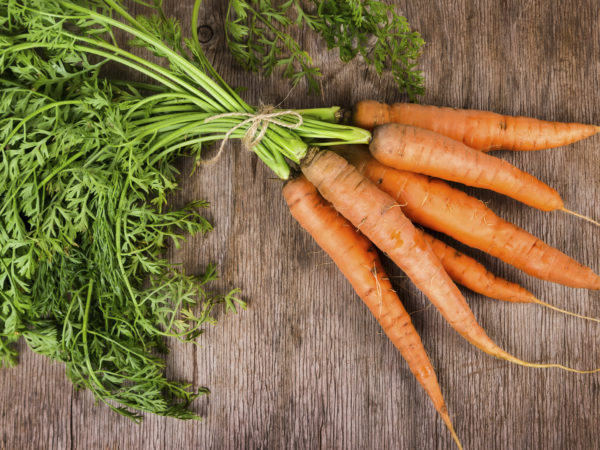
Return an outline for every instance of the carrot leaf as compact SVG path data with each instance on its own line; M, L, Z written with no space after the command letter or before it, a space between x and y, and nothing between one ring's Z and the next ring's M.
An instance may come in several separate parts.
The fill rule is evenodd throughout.
M400 91L413 100L424 93L424 82L422 73L416 67L424 42L419 33L412 30L406 18L396 12L395 7L376 0L339 0L311 1L312 10L303 6L306 2L290 0L276 6L269 0L230 0L225 25L227 44L233 55L244 68L251 71L260 71L268 77L279 67L283 67L282 75L290 79L294 86L305 79L309 92L320 93L321 69L315 65L311 57L302 47L294 31L289 30L293 23L298 28L306 27L322 36L329 50L338 49L340 59L344 62L349 62L359 55L381 75L386 69L390 71Z

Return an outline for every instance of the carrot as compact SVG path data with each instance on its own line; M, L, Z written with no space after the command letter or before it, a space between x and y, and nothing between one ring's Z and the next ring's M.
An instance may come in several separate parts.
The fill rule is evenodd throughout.
M535 303L561 313L588 320L600 322L600 319L585 316L569 311L561 309L539 299L532 293L518 284L496 276L486 269L481 263L428 234L423 231L423 236L439 259L442 265L453 281L473 291L493 299L516 303Z
M537 278L577 288L600 289L600 277L591 270L522 229L500 218L480 200L470 196L440 180L432 179L423 175L390 168L379 163L365 151L365 147L355 146L348 146L339 150L357 169L400 203L403 211L411 220L431 229L441 232L467 245L481 250L504 261Z
M401 103L389 105L373 101L361 101L354 106L353 121L355 125L371 130L378 125L395 122L427 129L461 142L475 149L485 151L501 149L510 150L539 150L566 145L594 135L600 131L600 127L587 124L554 122L525 117L508 116L486 111L458 109L453 108Z
M501 159L475 150L457 141L433 132L411 126L393 123L377 127L374 131L372 141L369 147L372 155L381 163L394 168L428 175L476 187L488 189L511 197L533 207L546 211L564 209L563 201L556 191L536 178Z
M306 177L332 205L371 241L397 264L436 307L448 323L465 339L486 353L511 362L529 367L547 368L554 367L570 371L582 372L556 364L540 364L523 361L510 354L501 348L489 337L478 323L462 294L445 271L429 245L407 217L393 198L379 189L375 184L361 174L342 157L330 151L316 151L312 150L301 163L301 169Z
M531 303L533 295L527 290L519 285L495 276L490 272L481 264L472 258L457 250L428 234L423 232L424 239L427 241L449 275L455 282L488 297L500 300L519 303Z
M400 300L386 275L375 248L371 243L318 194L316 189L305 177L301 176L287 182L283 190L283 194L292 215L307 232L315 239L318 244L333 260L377 320L388 337L406 360L411 371L427 393L449 430L458 447L462 447L454 429L433 367L420 338Z

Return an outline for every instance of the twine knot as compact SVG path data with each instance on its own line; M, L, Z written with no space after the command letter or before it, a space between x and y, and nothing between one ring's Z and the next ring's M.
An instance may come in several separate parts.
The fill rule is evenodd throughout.
M274 105L262 105L255 113L237 112L218 114L205 119L205 123L228 117L245 117L247 118L230 129L225 135L220 145L216 155L208 160L201 160L202 164L211 164L217 161L220 157L226 143L234 132L240 128L250 124L242 140L243 145L246 150L252 151L254 147L260 143L265 136L269 126L272 124L289 129L298 129L303 123L303 119L301 114L293 110L275 111ZM277 119L284 116L291 116L297 119L295 123L290 123Z

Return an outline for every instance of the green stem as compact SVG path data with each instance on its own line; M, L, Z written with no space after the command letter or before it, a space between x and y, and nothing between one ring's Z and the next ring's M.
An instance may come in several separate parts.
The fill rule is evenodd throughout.
M81 36L70 35L85 43L109 50L139 64L141 66L145 66L167 79L172 81L198 97L193 101L198 102L200 98L203 104L200 105L203 109L215 111L216 112L220 110L220 106L211 98L182 79L171 72L156 64L150 62L144 59L113 45L97 39L86 38ZM115 61L120 62L132 68L137 68L130 64L125 63L123 59L118 60L114 59ZM109 53L104 53L101 55L112 59ZM172 85L167 85L174 90L178 90ZM211 104L211 108L206 106Z
M58 107L65 105L82 105L84 101L78 100L72 100L68 101L59 101L45 106L35 111L27 116L21 120L17 126L11 131L2 144L2 150L6 149L7 146L12 138L17 133L19 129L23 127L26 122L48 110L53 108Z
M85 154L87 152L84 150L79 152L78 152L71 157L58 167L54 169L51 173L42 180L38 186L38 189L43 189L44 186L53 178L66 167L71 164Z
M88 329L89 315L94 281L92 277L88 285L88 290L83 319L81 334L84 353L85 363L88 370L88 376L107 396L109 393L98 379L92 366L89 354L88 337ZM97 388L92 386L92 390L97 394Z
M130 347L126 346L119 342L111 338L104 334L90 330L88 333L95 336L99 337L121 348L125 351L134 355L135 355L141 359L146 361L149 363L155 363L159 361L152 358L145 354L140 353L133 350Z
M151 67L155 66L159 72L168 75L164 77L139 65L134 62L113 54L89 47L81 45L72 45L52 43L27 42L10 47L7 51L16 52L29 49L42 48L48 48L74 50L97 55L122 64L150 77L176 92L182 92L182 89L167 79L173 75L161 67L150 63L144 63L144 65ZM193 88L194 93L201 93ZM126 54L128 52L121 52Z
M156 102L166 98L167 99L175 99L188 100L191 102L195 102L196 98L191 95L183 93L169 92L165 93L162 93L147 97L137 102L134 106L129 109L127 113L124 117L124 121L128 119L138 109L147 103ZM157 108L153 108L153 113L162 112ZM189 108L189 104L184 105Z
M304 117L308 117L319 120L332 123L336 123L338 120L338 116L337 114L340 109L340 106L335 106L331 107L321 108L303 109L299 109L293 110L300 114Z
M237 92L226 83L210 62L208 60L199 43L198 31L198 20L199 12L202 0L195 0L192 15L191 25L192 37L193 38L192 43L201 61L199 61L209 72L228 92L246 112L253 112L252 108L243 101Z
M111 83L118 86L130 86L138 89L145 90L153 92L160 92L164 93L166 91L164 86L156 85L149 83L140 82L136 81L129 81L125 80L111 79Z
M92 10L64 1L60 3L76 11L80 11L101 22L122 30L144 41L162 52L173 63L177 65L186 73L191 77L197 77L199 81L205 88L222 106L221 110L237 110L242 106L237 104L216 82L183 57L175 52L159 40L148 34L138 22L113 0L104 0L105 3L110 6L127 21L137 26L138 28L131 27L118 21L100 14Z

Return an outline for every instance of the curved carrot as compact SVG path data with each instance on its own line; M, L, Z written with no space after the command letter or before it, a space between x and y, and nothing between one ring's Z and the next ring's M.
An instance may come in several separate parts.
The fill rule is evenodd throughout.
M525 117L508 116L486 111L457 109L453 108L401 103L389 105L373 101L361 101L354 106L353 121L355 125L371 130L378 125L395 122L427 129L461 142L475 149L486 151L499 149L512 150L539 150L566 145L594 135L600 131L600 127L587 124L554 122Z
M496 157L482 153L448 137L426 130L407 125L393 123L377 127L374 131L372 143L368 146L372 155L380 162L393 168L420 173L476 187L488 189L511 197L533 207L546 211L564 209L563 201L556 191L536 178L505 161Z
M462 294L445 271L429 245L405 215L394 198L380 190L375 184L361 174L342 157L330 151L311 151L302 162L301 168L306 178L314 184L324 198L333 204L334 208L344 216L372 242L383 251L397 264L436 307L449 324L468 341L486 353L511 362L529 367L545 368L554 367L581 373L591 373L599 370L582 372L556 364L540 364L523 361L508 353L493 342L478 323Z
M455 282L485 296L499 300L520 303L528 303L535 302L533 294L518 284L510 282L500 277L497 277L490 272L481 264L472 258L442 242L427 233L423 232L424 239L427 241L449 275Z
M374 246L330 205L319 194L316 189L304 176L288 181L283 190L283 194L292 215L305 230L315 239L318 244L333 260L377 320L388 337L406 360L411 371L427 393L449 430L458 447L462 448L449 416L434 369L419 336L412 323L410 316L406 311L386 275Z
M493 299L516 303L535 303L561 313L588 320L600 322L600 319L582 315L556 307L535 297L532 293L518 284L494 275L476 260L428 234L423 232L424 238L430 245L432 249L453 281L473 291Z
M591 270L522 229L500 218L481 201L439 180L422 175L390 168L379 163L365 151L365 147L351 146L339 150L357 169L400 203L403 211L410 219L426 227L443 233L469 246L477 248L510 264L537 278L577 288L600 289L600 277Z

